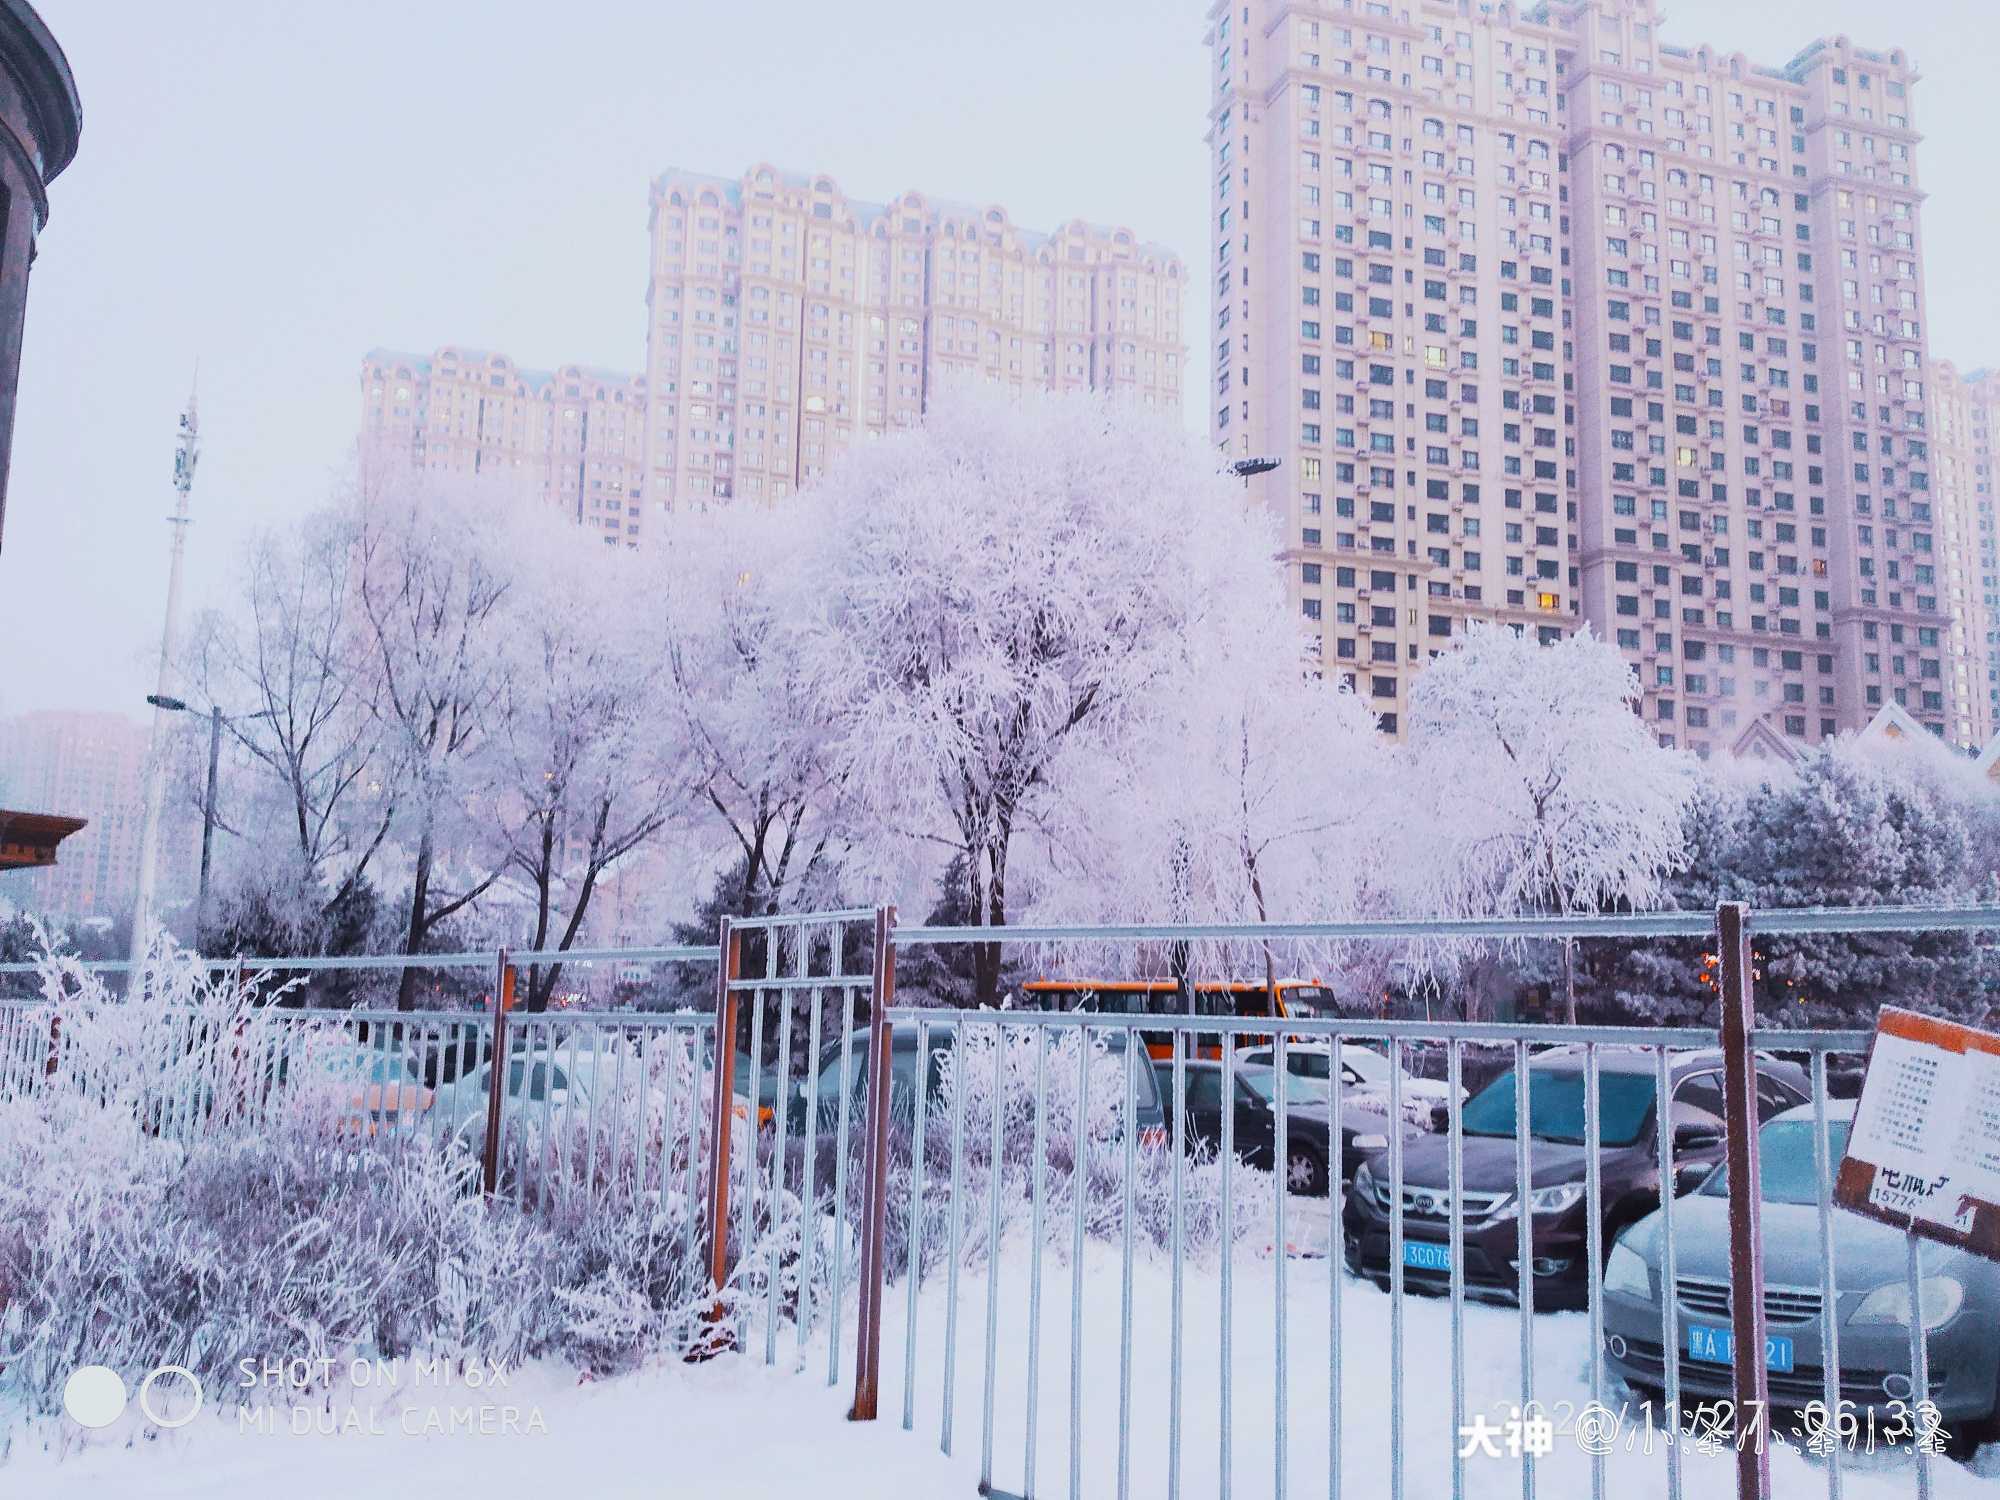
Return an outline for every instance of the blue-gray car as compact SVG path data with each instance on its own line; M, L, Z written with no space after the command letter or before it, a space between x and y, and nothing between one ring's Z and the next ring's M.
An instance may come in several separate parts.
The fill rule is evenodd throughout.
M1810 1105L1776 1115L1760 1129L1767 1378L1773 1409L1794 1412L1823 1399L1822 1255ZM1872 1411L1891 1424L1912 1400L1906 1236L1892 1229L1835 1207L1832 1213L1840 1396L1859 1423ZM1929 1390L1948 1437L1960 1446L1993 1437L2000 1389L2000 1265L1926 1241L1921 1245L1921 1315L1927 1327ZM1731 1389L1727 1167L1721 1167L1674 1207L1680 1390L1685 1401L1727 1400ZM1611 1250L1604 1274L1604 1320L1609 1367L1629 1384L1655 1399L1664 1387L1661 1296L1661 1218L1657 1212L1634 1224ZM1856 1105L1850 1101L1827 1101L1830 1170L1839 1162ZM1804 1425L1776 1426L1781 1436Z

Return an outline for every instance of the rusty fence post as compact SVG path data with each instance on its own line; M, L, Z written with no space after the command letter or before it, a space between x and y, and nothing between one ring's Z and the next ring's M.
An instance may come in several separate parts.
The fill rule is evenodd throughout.
M728 1230L732 1145L733 1087L739 1000L735 984L740 971L741 935L734 930L731 918L725 915L719 923L714 1065L710 1106L711 1146L707 1186L707 1204L709 1215L709 1270L716 1301L711 1317L716 1329L728 1326L720 1295L729 1275Z
M506 1033L508 1012L513 1003L516 973L504 946L497 955L492 1020L492 1036L486 1123L482 1155L482 1180L484 1193L491 1196L497 1189L504 1093L507 1082Z
M1770 1500L1769 1441L1769 1406L1761 1219L1761 1184L1756 1056L1753 1049L1754 1005L1749 906L1731 901L1718 906L1716 918L1721 985L1721 1034L1723 1043L1732 1343L1732 1374L1737 1450L1737 1500Z
M881 1324L885 1277L883 1253L888 1185L893 1033L888 1011L894 1002L895 966L893 939L896 922L896 907L886 904L876 909L869 1044L867 1137L865 1142L863 1218L860 1249L860 1297L857 1328L855 1394L849 1418L855 1421L876 1421L879 1405ZM927 1069L919 1058L914 1075L914 1088L927 1088ZM921 1206L912 1203L913 1217Z

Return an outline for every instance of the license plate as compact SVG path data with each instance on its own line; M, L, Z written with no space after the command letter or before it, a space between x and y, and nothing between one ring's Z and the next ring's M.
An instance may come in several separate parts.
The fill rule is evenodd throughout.
M1733 1359L1733 1333L1730 1329L1701 1325L1690 1325L1687 1330L1687 1349L1690 1357L1704 1362L1726 1364ZM1765 1340L1765 1362L1769 1370L1785 1374L1794 1370L1794 1343L1790 1337L1771 1335Z
M1448 1272L1450 1268L1449 1244L1407 1240L1403 1244L1403 1262L1407 1267L1427 1271Z

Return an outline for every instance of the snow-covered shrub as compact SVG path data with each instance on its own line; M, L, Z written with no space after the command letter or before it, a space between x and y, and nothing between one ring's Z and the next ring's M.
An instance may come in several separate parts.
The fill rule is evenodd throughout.
M514 1362L547 1355L599 1372L697 1348L716 1337L710 1311L764 1296L772 1273L797 1284L797 1213L782 1201L732 1238L740 1270L718 1297L706 1278L702 1208L685 1191L690 1149L701 1167L708 1082L693 1051L655 1048L646 1065L681 1069L671 1122L660 1089L624 1093L645 1129L597 1140L595 1157L565 1148L523 1201L479 1195L462 1143L371 1123L356 1106L352 1042L343 1023L271 1008L177 955L165 955L140 1002L117 1001L75 964L45 963L40 1006L5 1017L5 1076L0 1078L0 1402L32 1415L59 1409L62 1383L79 1364L105 1363L134 1380L164 1362L187 1367L212 1391L234 1387L238 1360L406 1356ZM314 1400L313 1391L260 1386L252 1394Z

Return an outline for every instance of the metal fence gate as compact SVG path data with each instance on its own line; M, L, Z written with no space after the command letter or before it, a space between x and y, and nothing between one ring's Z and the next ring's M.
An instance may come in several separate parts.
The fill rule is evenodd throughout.
M360 1129L468 1146L482 1188L537 1212L663 1212L715 1295L707 1344L853 1379L851 1416L931 1432L947 1453L978 1443L981 1492L1016 1496L1453 1495L1490 1491L1486 1453L1461 1441L1505 1402L1531 1421L1568 1399L1617 1414L1673 1497L1720 1488L1715 1445L1738 1497L1768 1496L1772 1413L1819 1405L1835 1420L1893 1397L1914 1409L1933 1397L1922 1256L1906 1247L1907 1348L1874 1388L1841 1358L1855 1296L1843 1288L1830 1182L1840 1151L1828 1059L1859 1059L1870 1033L1759 1029L1751 1008L1749 932L2000 931L2000 907L1761 912L1728 905L1717 912L1516 921L1068 928L898 928L893 907L723 921L718 946L379 959L248 959L209 965L242 978L416 965L490 980L469 1008L287 1010L265 1041L283 1057L304 1033L416 1063L356 1100ZM980 942L1062 946L1213 941L1709 936L1717 938L1721 1026L1686 1029L934 1008L897 1002L897 950ZM1766 1285L1759 1139L1775 1098L1810 1130L1814 1285ZM218 1106L223 1069L268 1108L273 1057L247 1064L224 1035L191 1021L163 1045L180 1066L147 1117L164 1134L257 1128L256 1109ZM516 1009L522 970L555 961L707 974L679 1009ZM0 996L0 1089L20 1093L77 1069L59 1002ZM1522 1496L1619 1493L1633 1473L1630 1442L1569 1455L1530 1444L1508 1454ZM1721 1172L1692 1200L1679 1116L1693 1078L1713 1079ZM1575 1081L1583 1128L1567 1158L1536 1136L1538 1078L1552 1068ZM1634 1172L1653 1178L1656 1225L1605 1285ZM1753 1415L1712 1443L1684 1430L1683 1407L1697 1398ZM1726 1269L1689 1270L1689 1218L1728 1226ZM1811 1456L1834 1500L1857 1456L1839 1439ZM1909 1486L1928 1498L1936 1457L1916 1444ZM1819 1353L1773 1370L1771 1338ZM1551 1250L1550 1225L1566 1213L1576 1244ZM1348 1128L1364 1096L1384 1127ZM1487 1083L1468 1129L1466 1092ZM1435 1129L1409 1128L1430 1099ZM0 965L1 985L35 966ZM1608 1144L1613 1114L1633 1132ZM1540 1315L1559 1300L1582 1317Z

